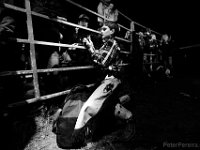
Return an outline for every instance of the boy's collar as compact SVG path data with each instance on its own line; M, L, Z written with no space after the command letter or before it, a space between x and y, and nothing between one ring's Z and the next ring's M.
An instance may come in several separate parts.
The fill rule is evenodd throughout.
M110 38L112 37L103 39L103 43L113 42L114 40L114 38Z

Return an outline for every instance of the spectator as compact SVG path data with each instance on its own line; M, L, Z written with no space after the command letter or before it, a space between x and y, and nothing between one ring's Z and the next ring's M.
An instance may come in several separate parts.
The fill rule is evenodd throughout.
M41 18L37 17L33 17L33 22L34 38L35 40L51 42L59 43L62 41L63 35L63 26L58 23ZM33 0L32 2L31 0L31 5L32 11L48 16L49 18L60 19L64 20L66 16L65 14L64 7L65 2L62 0L58 1L54 0L45 1L37 0ZM37 67L40 69L47 68L51 68L58 67L59 65L59 51L60 47L54 46L36 45L36 51Z
M89 64L91 62L89 56L90 58L90 56L87 50L86 52L85 49L78 49L74 47L70 47L68 52L71 60L72 60L73 64L79 65L79 64L83 65L84 64ZM77 26L72 34L72 37L70 37L69 44L72 44L74 46L82 46L84 45L83 40L85 37L89 37L90 36L90 32L84 29L82 29L78 27ZM90 18L85 14L81 14L78 18L78 22L77 24L86 28L90 27L89 26L89 20Z
M20 52L18 48L17 49L16 34L16 20L14 15L11 11L6 8L5 7L2 1L0 1L0 97L1 101L0 106L4 106L10 103L13 103L19 100L23 97L23 85L20 76L14 75L4 75L6 72L20 70L21 68L22 63L20 59Z
M60 64L62 67L71 66L76 66L91 65L91 57L89 53L86 49L82 49L74 47L70 47L68 48L62 48L60 54ZM90 32L86 30L79 27L69 27L65 30L63 30L63 41L74 46L84 46L83 39L86 37L90 36ZM61 87L68 88L74 84L76 84L82 82L86 80L84 77L84 79L80 78L80 73L84 76L86 77L88 72L85 72L78 70L75 72L60 72L60 81ZM77 19L77 25L87 28L89 27L89 22L90 18L85 14L80 14Z
M117 22L118 20L118 12L117 7L116 9L114 2L113 4L112 0L101 0L98 5L97 8L97 10L98 14L99 14L108 19L109 19L109 21ZM98 17L97 20L99 24L99 26L102 26L105 21L103 18Z
M64 27L63 25L57 22L50 20L46 19L42 17L33 16L32 19L33 22L34 40L49 42L56 43L62 43L63 39ZM35 46L36 54L36 59L37 67L38 69L55 68L60 67L60 55L61 47L57 46L47 45L36 44ZM31 10L38 13L48 16L50 19L66 21L66 16L64 12L65 1L62 0L58 1L54 0L44 1L38 0L29 1L31 2ZM56 92L61 90L61 86L59 84L59 71L53 71L55 72L51 72L40 74L39 73L40 84L41 82L40 87L41 91L45 94Z
M19 53L16 49L15 33L16 26L16 22L12 14L5 8L3 4L0 4L1 5L0 8L0 47L1 51L0 58L0 70L16 70L19 64L19 57L20 59Z
M80 44L83 45L83 38L88 36L89 34L89 32L88 31L84 29L80 29L79 27L76 27L70 42L68 43L74 44L72 43L76 44ZM84 27L88 28L89 26L89 18L86 14L82 14L78 17L78 21L77 24Z
M173 54L172 50L173 50L171 38L168 34L163 34L161 37L160 46L162 58L161 62L163 65L163 67L165 71L166 76L168 77L172 77L173 62L172 58Z

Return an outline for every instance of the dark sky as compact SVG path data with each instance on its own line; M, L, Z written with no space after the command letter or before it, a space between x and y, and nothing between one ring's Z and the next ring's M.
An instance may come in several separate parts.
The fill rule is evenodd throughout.
M119 10L128 16L133 20L157 32L162 33L166 33L170 34L176 43L181 47L192 45L200 44L200 22L199 20L200 16L200 12L199 5L195 2L191 0L186 2L181 1L181 2L174 1L170 0L164 0L166 1L160 0L159 2L153 1L153 2L141 0L135 1L129 1L126 3L120 3L123 1L117 0L116 0Z

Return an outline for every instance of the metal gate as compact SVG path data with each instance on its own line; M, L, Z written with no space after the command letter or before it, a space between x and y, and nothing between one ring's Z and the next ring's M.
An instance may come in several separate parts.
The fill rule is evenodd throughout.
M33 78L34 96L34 98L32 98L21 101L14 103L8 105L8 107L13 107L25 104L35 103L34 102L47 100L53 98L67 94L71 91L70 90L66 90L46 95L41 95L40 89L40 85L38 77L39 72L40 73L57 72L64 72L77 70L81 70L94 69L93 65L87 66L78 66L64 67L54 68L42 69L38 69L36 63L36 57L35 46L38 45L45 45L57 47L74 47L70 44L64 43L59 43L44 41L39 41L34 39L33 19L33 16L39 17L45 20L58 23L63 25L66 26L78 27L82 29L90 31L96 33L100 33L100 32L94 29L90 28L86 28L78 25L78 24L57 18L50 18L49 16L32 11L31 7L30 0L24 0L24 8L6 3L5 4L5 5L7 9L11 9L18 12L25 13L26 17L26 21L27 33L28 37L27 39L17 38L17 42L20 43L26 43L29 45L30 53L30 59L31 69L11 71L1 72L0 76L9 76L13 75L17 76L22 75L24 76L29 75ZM130 32L130 33L134 32L132 30L133 23L138 26L143 27L141 28L146 28L146 27L134 21L119 11L119 15L120 15L129 21L129 27L125 27L124 25L120 24L119 23L120 28ZM123 54L124 52L127 56L128 55L133 51L133 44L134 44L133 40L130 35L130 39L127 39L123 37L117 37L117 40L124 42L130 46L130 47L129 51L122 51ZM70 0L65 1L85 11L102 18L107 19L95 12L85 7ZM76 48L82 49L86 49L85 48L84 46L76 46ZM94 84L89 84L88 87L90 87ZM129 64L125 64L123 65L127 65Z

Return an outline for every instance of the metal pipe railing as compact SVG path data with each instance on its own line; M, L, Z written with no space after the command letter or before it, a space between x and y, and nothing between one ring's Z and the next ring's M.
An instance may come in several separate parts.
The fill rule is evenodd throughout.
M37 72L40 73L45 73L59 71L59 72L66 71L70 71L81 70L94 69L94 66L90 65L91 66L81 66L69 67L55 68L41 69L37 69ZM1 76L18 75L22 75L31 74L33 73L33 70L20 70L16 71L9 71L1 72L0 75Z
M22 101L14 103L8 105L8 108L11 108L21 106L28 104L30 104L36 102L40 100L41 101L43 101L54 98L64 95L69 94L71 91L71 89L67 90L66 90L59 92L51 94L38 97L34 98L32 98ZM96 84L89 84L85 86L89 87L88 88L92 87Z
M193 44L195 45L191 45L178 48L181 50L186 49L192 48L199 47L200 47L200 44Z
M30 52L31 62L31 66L33 73L33 82L35 94L35 97L38 98L40 97L40 92L39 87L38 76L37 71L36 58L35 45L33 44L34 40L33 27L32 19L31 10L30 0L25 0L25 4L27 19L27 23L28 35L28 39L30 42Z

